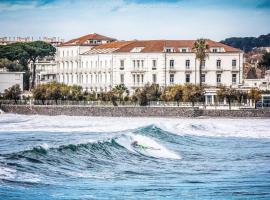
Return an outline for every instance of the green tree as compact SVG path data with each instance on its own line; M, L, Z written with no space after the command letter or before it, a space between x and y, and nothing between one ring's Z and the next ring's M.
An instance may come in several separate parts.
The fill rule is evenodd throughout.
M269 70L270 68L270 53L266 52L265 52L262 57L262 60L259 64L259 66L265 68L267 70Z
M193 84L185 84L183 88L183 101L188 102L192 102L192 105L194 108L195 102L199 102L203 100L204 96L204 88L200 86Z
M163 89L162 97L161 95L162 100L167 101L176 101L178 106L179 106L179 102L183 99L183 86L181 85L174 85L172 86L168 86L164 91Z
M0 59L0 68L4 69L2 68L4 68L8 71L15 72L20 72L24 71L24 66L23 66L17 62L15 61L11 61L5 58L4 59Z
M47 56L54 56L56 50L52 45L45 42L39 41L34 41L36 42L20 43L15 43L8 45L4 46L0 46L0 58L5 58L10 60L11 61L18 61L19 63L27 68L29 63L33 63L32 75L32 79L31 88L34 88L35 84L36 68L36 62L38 59L42 59Z
M194 51L196 55L196 59L200 60L199 61L199 83L201 87L202 85L201 77L202 75L202 64L204 60L205 60L207 56L208 58L208 53L207 53L209 49L209 45L208 45L206 40L204 39L200 39L196 40L193 46L193 51Z
M84 99L82 89L82 87L77 85L74 85L70 86L70 100L81 101Z
M38 59L42 59L47 56L54 56L54 55L56 51L55 47L52 46L52 45L42 41L37 41L33 42L25 43L25 44L21 46L26 53L28 55L29 61L33 63L32 75L32 79L31 88L34 88L35 84L36 72L36 62Z
M10 100L14 100L17 105L17 103L18 99L19 100L22 93L20 86L17 84L9 88L4 91L3 98L6 99Z
M124 95L129 95L129 92L127 88L124 84L118 84L120 85L116 85L112 90L113 94L115 95L112 95L118 99L116 100L123 101L124 99Z
M217 93L217 97L220 99L226 99L226 101L227 101L229 105L229 109L231 110L231 102L236 99L237 99L237 92L234 88L230 87L227 87L223 85L222 85L218 87Z
M38 85L33 91L33 98L36 100L41 100L43 105L45 104L45 100L47 100L48 99L47 94L47 90L48 88L46 84L40 84L42 85Z
M140 103L139 104L139 105L144 106L148 105L150 101L156 101L160 100L162 92L158 84L147 84L142 88L140 88L136 89L134 93L131 98L131 101Z
M63 92L62 87L64 84L59 83L55 82L50 82L52 83L48 83L47 86L46 95L48 100L54 100L56 104L58 104L58 100L64 99L64 97L62 92L62 90Z
M252 100L252 104L255 105L255 109L256 107L257 100L258 102L261 98L261 91L255 88L254 88L250 90L248 94L248 97Z

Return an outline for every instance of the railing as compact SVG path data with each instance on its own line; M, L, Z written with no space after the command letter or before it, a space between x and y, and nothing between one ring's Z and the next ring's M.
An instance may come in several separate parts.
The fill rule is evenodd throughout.
M82 101L54 100L43 100L45 101L37 100L19 100L15 102L14 100L0 100L0 106L1 104L10 105L38 105L61 106L80 106L103 107L111 107L115 106L124 107L138 107L140 106L138 102L124 101L118 101L114 102L108 101ZM231 108L232 110L247 109L254 109L255 105L253 106L248 105L250 104L240 103L231 103L231 105L222 103L208 104L203 103L205 102L194 102L196 103L188 102L179 102L171 101L173 102L159 101L149 101L146 106L149 107L193 107L201 109L227 110ZM264 104L264 107L257 105L257 109L258 108L270 109L270 103L268 104Z

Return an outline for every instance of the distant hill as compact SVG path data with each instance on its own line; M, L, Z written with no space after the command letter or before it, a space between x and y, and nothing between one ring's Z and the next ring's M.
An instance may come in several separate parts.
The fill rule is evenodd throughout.
M228 38L224 40L221 41L221 43L237 48L238 48L246 52L248 52L252 50L253 48L258 47L270 47L270 33L266 35L262 35L258 37L234 37Z

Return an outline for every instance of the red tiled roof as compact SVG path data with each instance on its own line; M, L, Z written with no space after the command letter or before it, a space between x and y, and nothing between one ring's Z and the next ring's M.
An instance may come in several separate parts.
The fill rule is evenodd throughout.
M143 49L139 52L144 53L160 53L164 52L164 48L173 48L175 52L179 52L179 48L189 48L191 51L195 41L196 40L133 40L135 41L114 42L107 44L101 45L93 48L93 50L96 49L100 49L113 48L117 49L113 52L131 52L133 48L139 47L143 47ZM241 50L225 45L221 43L209 40L207 42L210 48L213 47L220 47L224 48L225 52L241 52Z
M89 34L75 39L73 39L69 41L62 44L62 46L71 46L75 45L73 46L80 45L85 45L85 42L88 40L105 40L109 41L113 42L111 41L116 41L116 39L101 35L94 33L93 34ZM95 44L90 44L93 45Z

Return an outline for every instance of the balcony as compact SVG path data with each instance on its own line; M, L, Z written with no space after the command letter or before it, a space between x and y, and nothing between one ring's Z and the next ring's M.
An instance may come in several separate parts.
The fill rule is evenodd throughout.
M177 70L175 69L169 69L169 73L171 74L175 74Z
M232 67L231 71L232 69L232 72L239 72L239 69L236 67Z
M131 71L131 73L144 73L147 71L143 68L133 68Z

